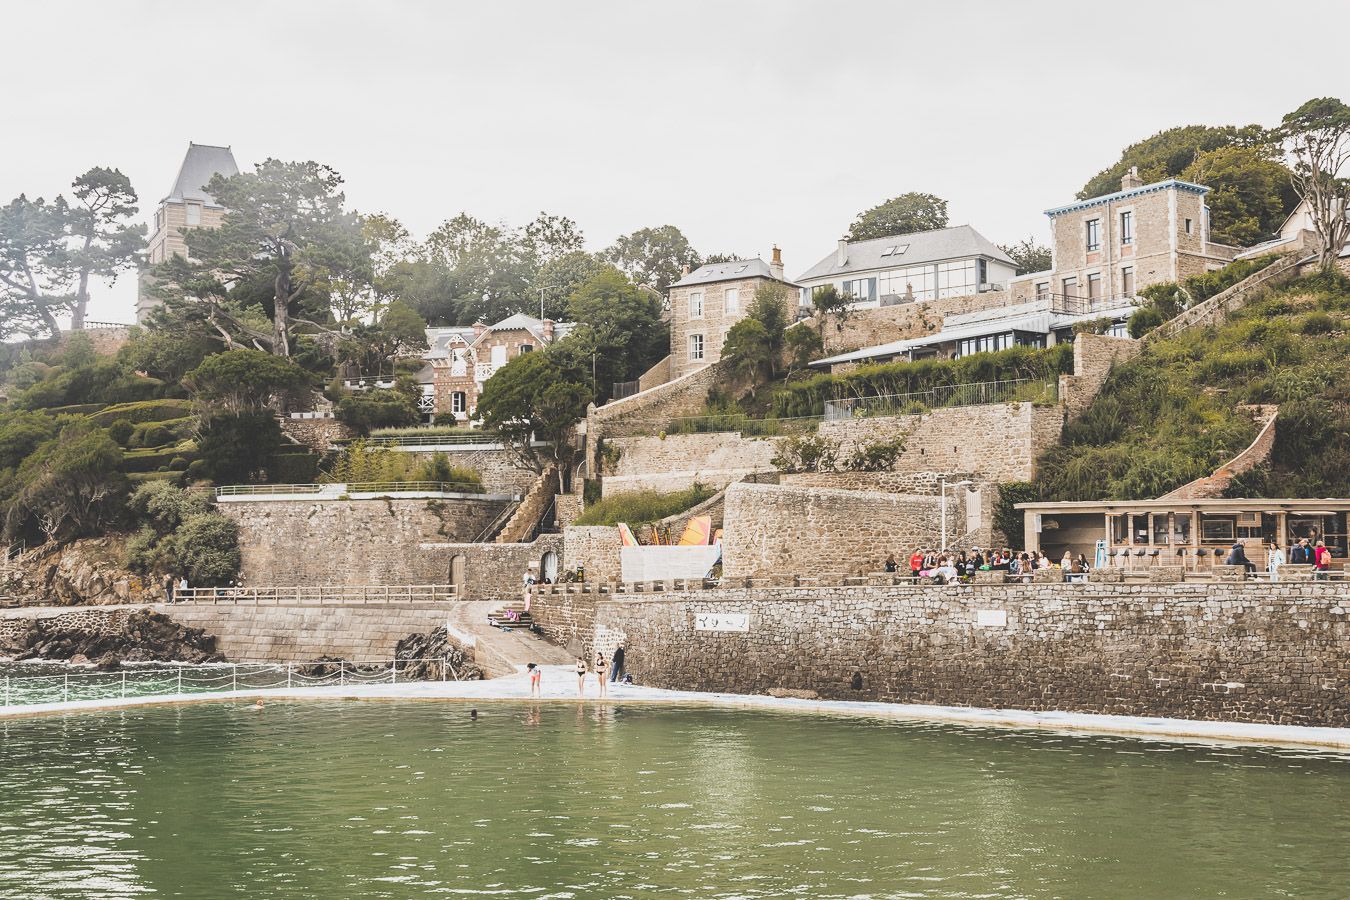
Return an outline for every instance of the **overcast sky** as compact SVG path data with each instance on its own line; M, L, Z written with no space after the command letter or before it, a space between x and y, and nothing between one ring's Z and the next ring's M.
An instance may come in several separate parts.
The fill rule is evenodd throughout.
M242 167L267 158L316 159L341 171L352 207L396 215L419 237L459 211L518 225L544 210L576 219L594 251L636 227L676 224L700 251L766 256L778 242L791 278L827 254L858 211L907 190L929 191L949 200L952 224L970 223L995 242L1049 237L1043 210L1066 201L1130 142L1179 124L1271 124L1312 95L1350 96L1350 67L1338 52L1305 54L1309 26L1340 35L1350 23L1346 0L1292 0L1275 13L1267 3L1150 1L1111 6L1073 2L696 2L448 2L240 0L44 0L9 9L2 67L7 98L0 149L0 203L22 192L52 197L93 164L119 167L133 179L146 220L170 186L189 141L231 145ZM134 278L97 293L90 318L131 321Z

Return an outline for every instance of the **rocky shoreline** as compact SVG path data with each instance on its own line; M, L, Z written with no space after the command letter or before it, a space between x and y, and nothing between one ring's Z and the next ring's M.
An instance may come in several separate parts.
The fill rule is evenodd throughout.
M117 669L123 662L180 662L194 664L223 662L226 658L216 650L216 637L199 628L188 628L159 613L144 609L129 612L119 632L104 633L61 625L57 620L25 619L23 628L0 633L0 655L19 661L35 660L64 661L76 664L93 664L103 670Z

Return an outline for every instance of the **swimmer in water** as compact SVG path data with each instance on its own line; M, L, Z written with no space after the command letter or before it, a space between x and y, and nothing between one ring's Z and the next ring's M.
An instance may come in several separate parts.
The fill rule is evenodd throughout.
M260 698L255 701L255 703L249 708L256 711L264 709L264 701Z

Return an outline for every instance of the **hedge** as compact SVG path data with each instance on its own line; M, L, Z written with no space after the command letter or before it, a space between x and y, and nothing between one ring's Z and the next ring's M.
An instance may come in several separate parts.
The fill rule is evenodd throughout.
M181 444L162 447L138 450L129 450L124 453L124 467L127 472L144 472L155 471L162 466L168 467L176 457L182 457L191 461L195 456L195 448L186 448Z
M106 408L107 404L99 403L87 403L83 404L77 404L59 407L47 408L43 410L46 414L54 416L65 415L90 415Z
M278 453L272 457L267 467L270 482L280 484L307 484L314 483L318 474L319 457L311 453Z
M118 419L125 419L135 424L147 422L161 422L188 417L192 411L191 401L180 399L160 399L112 405L89 417L96 425L105 426Z

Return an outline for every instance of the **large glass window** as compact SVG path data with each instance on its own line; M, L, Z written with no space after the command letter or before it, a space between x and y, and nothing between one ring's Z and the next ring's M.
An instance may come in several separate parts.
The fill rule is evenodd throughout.
M876 278L857 278L843 281L841 289L841 293L851 296L855 302L867 302L875 299Z
M961 340L958 345L958 356L962 357L981 352L993 352L1010 348L1014 345L1014 335L1010 332L1000 334L984 336Z
M939 298L964 296L978 293L978 269L975 260L962 261L937 264L937 294Z
M1232 543L1236 537L1236 519L1230 516L1223 517L1204 515L1201 519L1201 532L1202 542L1208 544L1221 543Z
M1192 519L1190 513L1175 513L1173 516L1174 522L1173 527L1174 543L1181 545L1191 544L1191 523Z
M930 300L934 298L935 280L935 271L933 266L915 266L881 272L878 278L878 291L881 296L891 295L902 296L910 289L916 300Z
M1168 514L1164 512L1158 512L1153 514L1153 530L1152 545L1163 546L1168 545L1169 541Z
M1095 251L1100 249L1100 244L1101 224L1100 219L1091 219L1086 222L1086 247L1087 251Z
M1111 522L1111 544L1118 546L1123 545L1128 543L1129 516L1125 514L1113 515L1109 517Z
M724 313L728 315L738 314L740 309L739 298L739 289L731 288L725 290L724 295Z
M1120 212L1120 240L1122 245L1130 245L1134 243L1133 220L1133 215L1132 211Z
M1107 331L1107 336L1122 338L1129 337L1128 321L1112 322Z

